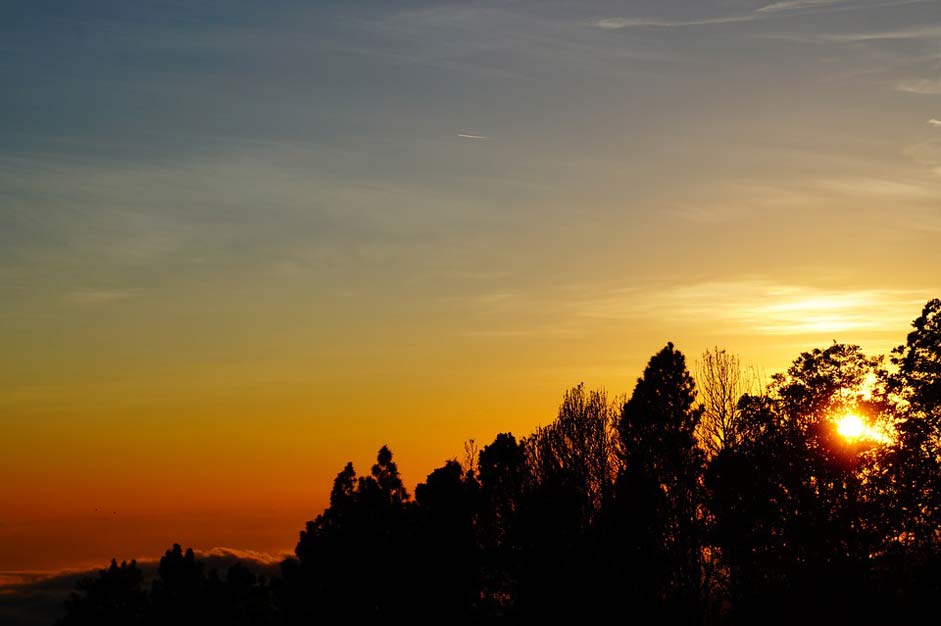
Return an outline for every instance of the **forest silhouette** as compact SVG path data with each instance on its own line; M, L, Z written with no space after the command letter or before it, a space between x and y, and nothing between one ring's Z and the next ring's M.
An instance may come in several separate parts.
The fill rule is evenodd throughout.
M858 346L837 343L804 353L767 384L726 350L709 350L693 365L670 343L653 355L629 397L617 399L579 385L565 392L555 421L522 438L504 432L482 448L469 441L464 460L447 460L410 494L403 484L391 451L382 446L369 473L359 476L350 462L336 475L328 507L301 530L294 556L283 561L278 576L266 578L241 565L209 572L193 552L175 545L163 556L153 580L147 580L135 562L116 563L80 583L67 602L58 625L278 625L409 622L450 624L614 621L630 623L702 624L813 623L842 624L910 624L936 614L941 578L941 299L926 303L905 343L884 357L866 357ZM838 433L837 421L848 413L859 417L876 436L848 436Z

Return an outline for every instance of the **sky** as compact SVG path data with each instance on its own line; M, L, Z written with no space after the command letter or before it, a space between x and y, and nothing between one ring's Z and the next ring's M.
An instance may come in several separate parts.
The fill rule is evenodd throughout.
M856 343L875 355L901 343L924 302L941 294L941 3L937 0L724 0L428 2L67 1L13 0L0 4L0 556L0 572L55 571L159 554L175 541L204 551L226 548L276 555L292 549L301 526L325 507L332 479L348 459L366 473L379 447L388 443L410 488L447 458L462 457L464 440L489 441L499 432L527 433L552 419L564 389L579 383L628 394L648 358L670 340L692 361L708 347L724 347L765 372L779 371L804 350L838 341Z

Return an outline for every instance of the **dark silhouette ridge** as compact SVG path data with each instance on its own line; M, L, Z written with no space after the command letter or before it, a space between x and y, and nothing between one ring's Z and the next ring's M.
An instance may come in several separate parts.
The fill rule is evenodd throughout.
M336 475L328 507L301 530L293 557L282 562L280 575L269 580L236 563L223 574L206 568L193 553L176 545L165 554L150 586L135 563L113 563L95 577L81 582L66 604L60 625L292 625L326 623L522 623L607 620L673 624L913 624L934 613L941 588L941 300L927 302L906 342L886 358L865 356L857 345L835 344L803 353L763 389L748 382L736 357L716 348L703 356L701 393L687 367L685 356L670 343L652 357L627 400L610 400L604 390L590 391L580 384L565 392L556 419L523 439L502 432L462 463L451 459L431 472L411 497L402 482L391 451L383 445L369 474L361 477L349 463ZM850 412L869 427L855 437L837 434L836 420Z

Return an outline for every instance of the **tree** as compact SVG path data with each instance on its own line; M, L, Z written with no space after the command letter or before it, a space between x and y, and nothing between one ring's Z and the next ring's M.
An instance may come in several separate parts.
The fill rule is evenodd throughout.
M722 349L714 348L703 353L695 368L695 377L700 400L704 410L697 433L699 443L709 458L715 457L724 447L736 445L742 439L739 431L740 415L738 405L739 399L746 394L757 395L761 390L760 376L755 368L743 367L740 363L739 357Z
M903 542L934 551L941 551L941 300L933 299L925 305L921 314L913 323L914 330L908 335L906 344L893 350L893 363L898 369L888 382L900 419L897 428L897 440L890 461L892 478L903 509L897 531Z
M405 601L414 576L406 570L412 562L408 558L411 547L409 495L403 484L390 450L384 445L379 451L370 475L357 478L352 464L348 463L335 479L331 495L331 505L302 531L295 552L296 558L285 561L282 566L283 583L279 587L278 601L286 623L307 623L322 615L337 619L374 619L401 616L408 610Z
M586 527L611 497L618 461L616 453L617 415L615 407L610 403L604 390L586 391L582 383L565 392L555 421L535 431L524 443L530 473L537 484L554 485L571 489L578 499L582 524Z
M585 618L585 612L593 606L589 596L598 591L591 580L598 574L590 564L595 558L598 546L594 534L594 525L604 506L611 501L617 465L616 446L616 410L603 391L587 391L582 383L565 392L555 420L522 441L521 446L525 456L525 487L517 501L511 542L520 565L515 569L514 608L518 619L526 621L549 619Z
M270 591L265 577L257 575L249 568L237 561L228 568L223 579L214 568L208 572L205 600L209 606L208 613L211 622L235 626L267 626L273 622L273 615Z
M493 442L482 449L479 454L478 473L483 501L481 525L486 536L482 539L490 547L497 549L505 540L510 530L523 493L527 474L526 458L524 448L511 433L499 433Z
M129 563L122 561L120 565L113 559L109 567L98 572L97 578L85 578L78 583L76 591L71 593L65 605L65 615L55 623L59 626L131 626L144 624L149 611L149 606L147 593L143 586L143 573L134 560Z
M450 460L430 474L424 483L418 485L415 492L418 508L415 551L412 558L415 565L417 600L414 604L414 612L422 621L452 623L466 622L477 608L480 596L480 571L474 520L479 507L479 485L471 472L465 472L457 461Z
M906 344L895 349L893 362L899 369L895 391L911 405L912 409L932 418L932 422L941 420L937 413L941 410L941 300L933 299L924 306L921 314L912 324L915 330L909 333Z
M160 560L156 578L153 583L151 595L152 599L154 619L159 623L196 624L203 623L208 616L208 609L206 599L206 589L207 581L202 562L196 559L194 552L191 548L184 552L179 544L175 544Z
M393 511L399 509L410 497L400 477L397 466L392 460L393 455L387 446L382 446L377 455L377 462L371 467L371 476L360 478L358 484L359 498L364 499L375 498L375 505Z
M704 409L696 403L695 384L687 369L684 355L669 344L652 357L622 411L619 429L625 460L618 486L619 508L627 555L631 562L630 585L637 595L638 602L677 621L686 621L700 614L702 590L702 549L698 523L700 506L699 480L703 469L703 454L694 436Z
M524 448L511 433L499 433L493 442L483 447L478 456L478 474L480 486L480 509L477 516L477 539L481 547L481 595L487 611L498 614L508 610L515 595L519 574L518 521L526 487L527 468Z
M113 559L109 568L100 571L98 577L82 580L66 604L66 615L56 623L60 626L135 626L161 626L165 624L202 626L217 623L238 626L269 626L273 619L272 604L267 581L239 563L231 565L223 579L214 568L205 575L203 562L197 559L192 549L184 550L176 543L161 559L149 595L144 584L144 574L135 561L119 565Z
M712 521L711 534L729 569L730 592L737 619L745 623L772 615L783 622L800 616L793 612L798 605L822 619L844 619L847 614L863 614L867 603L867 589L876 565L872 558L881 549L885 533L880 510L885 507L884 493L873 478L878 472L878 455L883 447L873 442L848 442L837 434L835 419L852 409L874 422L886 417L884 403L866 387L880 372L880 360L866 357L856 345L835 344L800 354L785 373L774 376L765 396L743 396L738 405L740 442L724 449L712 460L706 477Z

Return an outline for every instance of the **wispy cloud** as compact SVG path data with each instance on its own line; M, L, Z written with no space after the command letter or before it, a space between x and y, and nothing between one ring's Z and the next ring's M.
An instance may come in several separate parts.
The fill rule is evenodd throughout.
M941 26L933 25L931 26L917 26L895 30L842 33L833 33L822 35L821 38L828 41L841 42L859 42L889 40L906 40L933 39L941 37Z
M277 566L287 557L292 556L292 552L288 551L281 553L271 553L253 550L223 547L216 547L203 551L196 551L199 557L208 562L218 562L224 566L237 562L247 562L255 566Z
M457 136L460 138L476 140L487 140L491 138L481 135L473 134L459 133Z
M756 17L750 14L737 16L725 16L688 20L672 20L656 18L623 18L617 17L600 19L593 22L594 26L602 29L613 30L642 27L661 28L683 27L701 25L721 24L753 21Z
M928 120L928 123L933 126L937 127L941 127L941 119L937 119L933 118Z
M885 2L847 4L846 0L783 0L764 5L747 13L688 19L668 19L652 17L613 17L595 20L592 25L599 28L613 30L629 28L668 28L726 24L758 21L800 12L842 12L881 8L920 3L925 0L889 0ZM813 38L837 41L862 41L884 39L916 39L937 37L941 30L940 26L922 26L888 31L862 32L825 35ZM775 34L771 38L796 38L795 36Z
M761 13L775 13L787 11L796 10L807 8L814 8L824 6L838 4L844 0L787 0L766 5L757 9L756 12Z
M895 86L898 91L910 93L931 95L929 94L941 94L941 80L919 79L907 79L898 82Z
M816 186L824 190L843 194L906 197L913 198L933 194L933 192L919 185L887 179L866 177L848 177L844 178L825 179L817 181Z
M927 133L925 139L904 148L901 153L919 165L934 167L941 165L941 139L935 133ZM931 118L926 122L931 126L937 126L931 121L937 118Z
M750 12L741 14L689 19L667 19L651 17L616 17L600 19L593 22L594 26L602 29L615 30L629 28L665 28L686 27L704 25L715 25L748 22L771 17L777 14L805 9L820 8L841 3L845 0L786 0L765 5Z
M914 316L929 294L918 291L883 289L827 289L798 285L783 284L757 279L746 279L734 281L715 281L675 286L657 290L632 289L612 292L606 296L582 302L579 312L583 316L613 319L634 319L655 317L660 320L681 323L709 324L716 332L736 332L741 334L784 335L832 334L847 332L881 332L903 328Z

